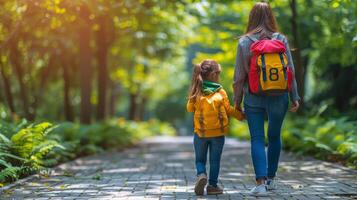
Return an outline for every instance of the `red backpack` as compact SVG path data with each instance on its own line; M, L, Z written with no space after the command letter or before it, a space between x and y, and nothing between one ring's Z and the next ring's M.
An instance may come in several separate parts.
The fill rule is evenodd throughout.
M251 40L255 41L251 44L250 48L252 55L250 62L250 67L248 75L249 88L251 93L261 95L261 94L270 95L279 94L291 91L292 82L293 78L293 71L289 65L286 53L286 49L285 45L282 41L275 38L271 39L265 39L259 40L255 38L248 36Z

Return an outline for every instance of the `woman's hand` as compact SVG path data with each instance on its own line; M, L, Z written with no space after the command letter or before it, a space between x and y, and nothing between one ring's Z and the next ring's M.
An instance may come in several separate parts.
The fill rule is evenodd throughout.
M242 110L241 105L237 102L234 103L234 108L239 111L243 113Z
M299 101L296 101L292 102L292 105L290 109L291 112L296 112L298 110L299 106L300 106Z

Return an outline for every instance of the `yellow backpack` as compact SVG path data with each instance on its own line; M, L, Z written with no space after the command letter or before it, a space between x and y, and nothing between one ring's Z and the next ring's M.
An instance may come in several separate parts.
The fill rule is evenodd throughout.
M195 101L189 100L187 104L187 112L194 112L194 128L196 133L201 137L215 137L224 135L228 132L228 128L229 122L228 116L231 116L239 120L243 120L244 116L242 113L231 106L227 95L224 89L220 89L219 91L209 95L202 96Z

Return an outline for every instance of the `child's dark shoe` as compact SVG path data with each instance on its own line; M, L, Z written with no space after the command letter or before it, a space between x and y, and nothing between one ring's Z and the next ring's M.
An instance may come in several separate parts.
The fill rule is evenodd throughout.
M196 195L203 195L204 193L204 189L207 183L207 176L204 174L200 174L197 178L197 179L194 190Z
M214 195L223 194L223 189L221 187L217 186L208 185L207 188L207 195Z

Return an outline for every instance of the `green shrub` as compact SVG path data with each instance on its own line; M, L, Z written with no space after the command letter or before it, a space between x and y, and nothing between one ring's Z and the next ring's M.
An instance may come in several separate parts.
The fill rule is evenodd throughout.
M27 127L22 129L17 133L12 136L11 139L14 150L17 154L23 158L27 159L26 165L27 164L36 169L40 169L43 167L47 167L54 166L58 161L56 157L50 156L49 152L56 150L60 151L59 149L63 150L65 149L58 141L48 138L48 135L54 127L51 123L45 122L35 125L30 125Z
M33 124L28 125L12 135L10 140L4 135L0 133L0 170L1 168L0 177L0 182L5 182L15 180L22 176L30 174L48 167L56 165L61 158L61 153L65 151L65 149L58 140L51 139L48 137L49 133L53 130L54 126L50 123L44 122L45 123ZM11 126L14 132L17 128L14 127L23 127L23 122L16 126ZM2 123L2 127L6 126L10 124ZM8 131L9 129L1 129Z
M326 120L317 116L309 118L298 117L294 118L288 118L283 129L283 133L282 134L285 148L297 152L313 155L316 157L321 159L344 163L353 167L357 167L357 123L353 121L349 121L345 118L331 119Z
M1 171L0 176L0 183L4 182L7 180L17 180L22 169L21 167L16 167L11 163L15 163L26 162L26 159L24 159L16 155L15 155L11 152L12 146L11 140L10 140L4 135L0 133L0 167Z

